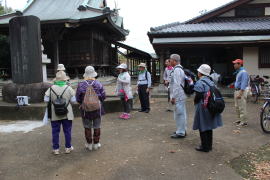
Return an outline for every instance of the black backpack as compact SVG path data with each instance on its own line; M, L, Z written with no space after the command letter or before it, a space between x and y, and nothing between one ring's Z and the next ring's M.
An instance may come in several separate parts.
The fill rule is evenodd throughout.
M225 103L224 99L221 94L221 92L215 87L217 86L212 86L208 83L206 81L202 80L204 83L210 87L210 98L209 96L207 107L209 112L213 115L220 114L224 111L225 107Z
M184 71L185 75L184 86L182 84L181 86L183 89L186 95L190 96L191 95L194 93L194 85L195 77L194 73L193 73L189 70L188 69L184 69L181 67L177 67L175 68L180 68Z
M68 114L68 110L67 108L69 104L69 103L70 102L66 103L66 99L62 97L65 92L69 86L67 86L64 90L62 94L60 96L51 88L50 87L51 92L53 92L56 96L57 98L54 100L50 102L53 104L55 113L57 116L63 116Z

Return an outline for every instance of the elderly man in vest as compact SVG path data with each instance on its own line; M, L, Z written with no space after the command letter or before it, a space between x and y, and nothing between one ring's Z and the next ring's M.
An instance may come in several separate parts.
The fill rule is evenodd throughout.
M179 55L177 54L172 54L170 57L171 66L174 68L172 73L170 85L171 95L171 103L175 105L174 118L176 122L177 130L171 136L171 138L184 138L186 135L187 122L186 107L186 96L183 87L184 87L185 79L185 74L183 68L180 64L181 63L181 59Z
M234 96L236 112L239 119L235 123L239 126L247 126L247 114L246 107L248 91L249 83L249 76L247 72L243 67L244 61L240 59L235 59L237 60L233 61L234 67L236 71L235 73L236 75L236 80L234 85L235 89Z
M138 112L142 112L149 113L150 111L149 93L151 86L151 74L147 71L145 63L141 63L138 65L139 69L138 81L137 83L138 89L138 93L141 105L141 110Z

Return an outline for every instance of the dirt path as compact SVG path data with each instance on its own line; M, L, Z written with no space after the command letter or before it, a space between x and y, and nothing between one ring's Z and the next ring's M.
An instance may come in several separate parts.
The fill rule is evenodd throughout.
M227 100L227 108L224 114L224 127L214 131L214 150L210 153L203 153L197 152L193 149L199 144L199 137L197 132L191 130L193 118L193 108L192 101L188 102L189 125L188 136L184 139L176 140L170 139L169 135L175 130L175 123L173 119L173 114L164 111L166 104L166 99L153 99L152 110L150 114L145 114L133 112L133 119L126 121L117 119L119 113L109 114L104 117L102 131L102 147L99 151L89 152L84 149L84 142L82 125L79 119L74 120L73 137L73 144L75 151L71 154L67 155L63 154L56 156L52 156L50 146L51 138L49 126L39 128L29 133L24 133L0 134L0 178L1 180L58 179L85 179L134 180L149 180L166 179L170 180L175 179L191 180L202 179L234 180L243 179L225 164L226 162L250 150L256 149L269 142L269 136L262 133L259 126L258 115L259 105L249 104L249 127L241 129L237 129L232 123L235 119L232 100Z

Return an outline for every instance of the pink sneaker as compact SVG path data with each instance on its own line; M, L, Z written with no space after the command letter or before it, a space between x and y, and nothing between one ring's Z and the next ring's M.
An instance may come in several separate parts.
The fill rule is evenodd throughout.
M120 119L124 119L126 115L125 113L121 114L119 117Z
M127 120L131 118L130 114L125 114L125 115L123 119Z

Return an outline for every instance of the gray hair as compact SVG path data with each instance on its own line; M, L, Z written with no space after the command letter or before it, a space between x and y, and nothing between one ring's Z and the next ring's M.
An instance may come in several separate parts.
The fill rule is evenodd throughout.
M176 54L172 54L170 57L170 59L172 59L178 62L181 62L181 58L180 55Z

